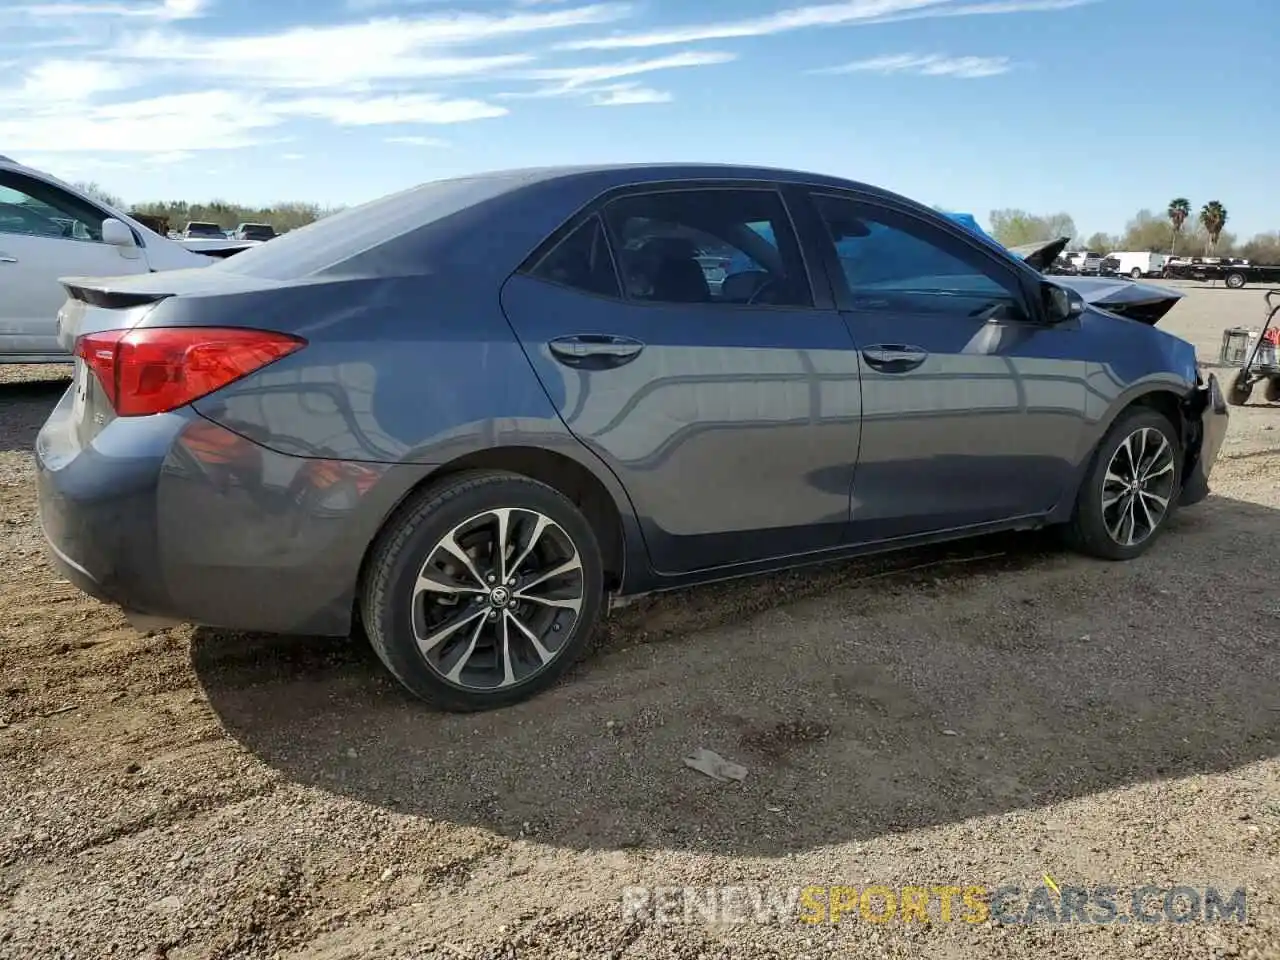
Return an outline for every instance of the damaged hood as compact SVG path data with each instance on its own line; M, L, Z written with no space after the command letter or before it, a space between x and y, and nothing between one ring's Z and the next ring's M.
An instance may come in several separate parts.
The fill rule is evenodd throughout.
M1044 241L1007 248L1009 252L1023 260L1038 271L1042 271L1060 255L1070 241L1070 237L1061 237L1048 241Z
M1130 319L1153 325L1159 322L1184 295L1181 291L1142 282L1112 278L1054 276L1051 281L1056 284L1074 290L1089 304Z
M1130 319L1152 325L1157 324L1184 295L1180 291L1143 282L1136 282L1126 278L1070 276L1052 276L1051 280L1054 284L1074 290L1089 304ZM1007 248L1009 252L1042 273L1061 254L1069 241L1069 236Z

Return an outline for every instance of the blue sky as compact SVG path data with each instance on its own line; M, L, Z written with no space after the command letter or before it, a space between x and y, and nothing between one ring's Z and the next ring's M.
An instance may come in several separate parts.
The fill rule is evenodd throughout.
M1181 0L697 0L0 0L0 152L68 179L93 179L128 200L223 198L252 204L291 199L350 205L433 178L492 168L560 163L669 160L753 162L821 171L869 182L986 219L991 208L1071 212L1081 233L1118 231L1139 207L1161 209L1175 195L1225 203L1236 235L1280 228L1280 131L1264 118L1273 99L1280 2L1244 0L1228 6Z

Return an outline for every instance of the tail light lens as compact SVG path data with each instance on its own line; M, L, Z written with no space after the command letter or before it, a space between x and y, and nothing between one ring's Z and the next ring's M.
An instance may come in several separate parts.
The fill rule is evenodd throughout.
M235 328L141 328L105 331L79 337L74 352L94 373L118 416L142 416L166 412L185 406L307 345L303 339L276 332Z

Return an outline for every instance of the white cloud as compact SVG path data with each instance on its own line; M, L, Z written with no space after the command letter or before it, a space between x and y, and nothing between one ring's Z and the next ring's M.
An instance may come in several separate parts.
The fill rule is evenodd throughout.
M970 79L994 76L1009 72L1013 67L1008 57L980 57L976 56L950 57L942 55L899 54L881 56L852 62L838 66L813 70L817 74L843 74L866 72L888 75L905 73L926 76L941 76Z
M374 97L318 97L276 102L269 107L276 113L324 119L341 126L361 126L403 123L447 124L498 117L509 113L505 107L470 98L447 98L433 94L408 94Z
M865 23L884 23L905 19L1060 10L1095 2L1101 0L994 0L977 3L958 3L954 0L844 0L840 2L794 7L761 17L723 21L571 41L558 45L560 49L573 50L631 49L714 40L765 36L807 28Z
M444 140L422 136L410 135L403 136L394 136L385 138L385 143L424 147L443 147L448 146L448 142Z
M600 3L546 11L537 10L500 15L457 13L410 18L385 18L350 24L295 28L272 34L210 38L166 32L152 32L123 43L114 53L123 58L170 64L185 71L287 87L351 89L355 85L389 80L476 76L532 60L528 53L484 56L443 55L442 49L480 42L606 22L625 16L630 8L620 3Z
M18 87L0 90L0 106L17 107L24 104L32 108L46 107L52 104L86 101L101 93L121 90L131 85L132 80L128 73L113 65L94 60L48 60L30 66Z
M210 90L201 92L176 94L147 99L101 105L65 104L20 116L0 115L0 140L13 152L148 153L159 143L169 151L200 151L238 148L258 142L260 132L282 123L282 115L267 108L261 100L235 91Z
M591 106L609 107L666 103L673 100L672 93L638 85L625 84L609 88L600 88L592 91L590 101Z
M728 63L736 59L736 54L724 52L706 52L688 51L645 60L631 60L614 63L582 66L533 69L521 72L520 76L529 79L552 82L552 86L533 92L537 96L569 95L611 80L664 70L688 68Z
M210 0L163 0L159 2L137 3L115 2L64 2L52 1L9 5L0 11L0 15L15 15L38 19L53 18L114 17L151 19L166 21L184 20L203 16L211 5Z

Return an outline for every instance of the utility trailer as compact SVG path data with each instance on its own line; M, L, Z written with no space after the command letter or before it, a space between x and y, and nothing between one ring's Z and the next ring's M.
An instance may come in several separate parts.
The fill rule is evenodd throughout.
M1221 281L1230 289L1239 289L1249 284L1280 284L1280 265L1258 265L1226 262L1182 261L1173 260L1166 263L1163 273L1164 278L1195 280L1205 282Z

